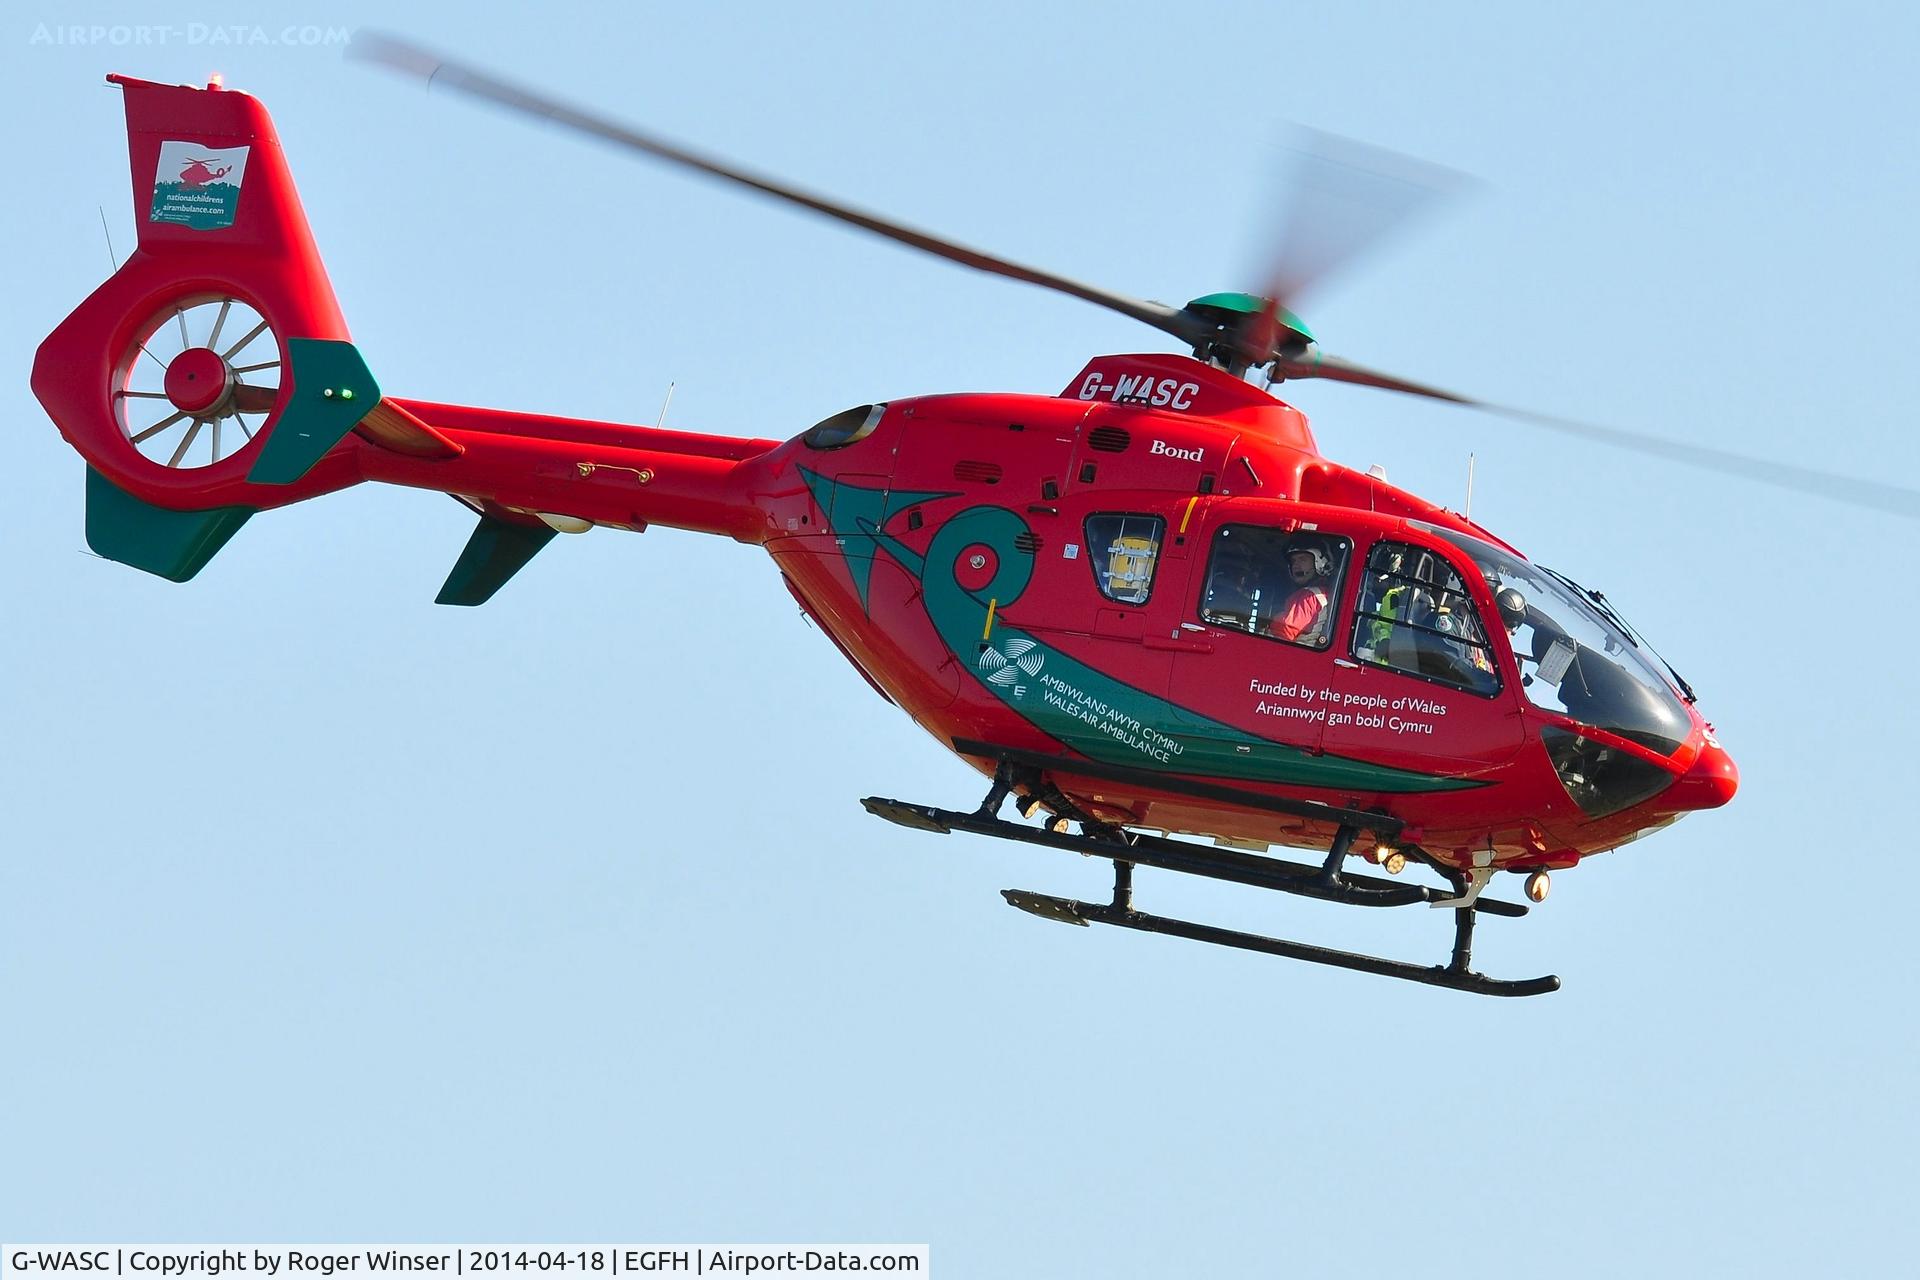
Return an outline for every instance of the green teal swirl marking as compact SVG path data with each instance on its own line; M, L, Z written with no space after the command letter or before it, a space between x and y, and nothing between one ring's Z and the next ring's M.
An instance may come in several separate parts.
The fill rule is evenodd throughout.
M895 491L850 485L804 468L798 468L819 510L828 517L830 530L850 553L843 559L854 581L863 612L868 610L872 557L878 534L892 517L919 503L952 494L934 491ZM909 570L916 578L921 576L920 558L907 551L910 558ZM864 540L867 546L850 545L854 539Z
M1039 729L1091 759L1105 763L1204 776L1381 792L1428 792L1475 787L1478 783L1324 755L1265 739L1187 711L1079 661L1019 627L1005 624L999 614L1018 602L1031 581L1035 555L1017 545L1028 524L1014 511L990 506L971 507L942 524L923 558L884 530L889 517L940 494L867 492L867 502L853 501L847 486L803 472L837 536L866 536L920 581L927 613L946 647L1004 704ZM975 590L962 587L955 574L962 555L983 547L993 556L991 579ZM987 637L989 608L995 621Z

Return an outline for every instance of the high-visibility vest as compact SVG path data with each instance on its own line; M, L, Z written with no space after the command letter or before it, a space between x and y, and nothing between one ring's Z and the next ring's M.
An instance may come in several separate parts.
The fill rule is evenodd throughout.
M1384 648L1389 640L1395 623L1404 621L1409 589L1405 584L1397 584L1383 593L1372 612L1380 616L1370 618L1368 624L1370 645L1377 650Z

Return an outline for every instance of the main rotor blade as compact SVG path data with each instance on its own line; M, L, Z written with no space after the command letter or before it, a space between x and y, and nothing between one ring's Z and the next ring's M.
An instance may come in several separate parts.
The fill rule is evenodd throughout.
M1288 170L1273 199L1277 235L1262 274L1265 304L1238 333L1236 345L1249 364L1263 364L1276 354L1286 354L1293 339L1282 332L1280 313L1297 311L1301 296L1382 243L1443 200L1472 186L1473 180L1456 171L1415 158L1295 124L1292 128Z
M770 196L970 268L1073 296L1154 326L1191 346L1211 327L1181 309L1120 294L977 250L691 150L651 134L500 79L391 36L360 31L349 46L348 55L393 69L555 124Z
M1467 397L1435 387L1375 371L1326 353L1314 345L1301 355L1292 357L1283 356L1274 359L1272 372L1277 377L1288 379L1323 379L1393 391L1473 407L1492 408Z
M1844 476L1800 466L1492 403L1379 372L1312 349L1301 357L1276 361L1276 367L1287 379L1317 378L1394 391L1460 405L1557 432L1800 493L1810 493L1849 505L1875 510L1910 519L1920 519L1920 491L1879 481Z
M1446 167L1296 124L1292 129L1289 171L1279 190L1276 247L1263 276L1267 296L1294 310L1301 296L1442 202L1474 186L1474 180Z

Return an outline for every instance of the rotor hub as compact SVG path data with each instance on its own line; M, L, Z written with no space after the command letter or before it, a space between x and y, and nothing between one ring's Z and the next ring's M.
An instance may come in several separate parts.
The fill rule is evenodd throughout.
M166 368L163 386L167 399L180 411L198 416L214 413L230 395L236 379L231 365L214 349L202 346L188 348L173 358Z

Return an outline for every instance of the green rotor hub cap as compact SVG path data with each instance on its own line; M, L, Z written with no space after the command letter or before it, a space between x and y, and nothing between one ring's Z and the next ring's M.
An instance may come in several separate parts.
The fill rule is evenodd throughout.
M1251 316L1256 314L1269 302L1266 298L1241 292L1218 292L1192 300L1186 306L1186 310L1204 312L1209 311L1231 315ZM1311 343L1317 341L1315 335L1297 315L1282 306L1278 311L1278 319L1283 326Z

